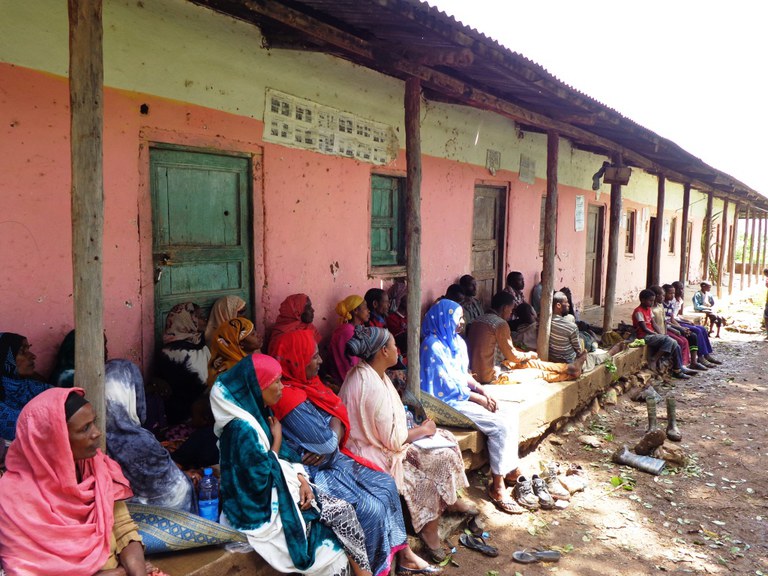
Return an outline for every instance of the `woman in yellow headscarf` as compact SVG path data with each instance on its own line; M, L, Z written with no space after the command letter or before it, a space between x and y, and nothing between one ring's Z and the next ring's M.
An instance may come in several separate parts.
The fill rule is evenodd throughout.
M350 295L336 305L335 309L341 323L332 334L329 346L333 362L330 370L339 385L343 382L348 371L357 364L359 358L347 356L345 349L346 344L353 336L355 326L364 325L369 319L370 312L364 299L358 295Z
M211 343L211 357L209 363L207 384L209 389L218 375L228 370L248 355L261 349L262 341L260 335L255 331L253 323L246 318L238 317L223 323L214 333Z

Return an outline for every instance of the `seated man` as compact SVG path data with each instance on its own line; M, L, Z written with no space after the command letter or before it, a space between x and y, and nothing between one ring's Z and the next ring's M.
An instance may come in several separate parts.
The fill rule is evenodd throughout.
M721 326L726 323L726 319L722 316L715 313L716 302L714 296L710 293L711 285L706 282L700 282L700 291L696 292L693 297L693 303L694 311L705 314L710 323L708 335L711 335L713 326L717 326L717 331L715 337L719 338Z
M466 297L460 284L454 283L449 286L446 290L445 295L440 297L437 301L444 299L449 299L459 304L463 304Z
M543 276L544 272L542 271L539 277L539 280L537 284L535 284L531 291L530 299L530 303L537 315L540 313L540 306L542 294L543 285L542 284Z
M644 339L645 343L654 354L649 361L650 369L656 369L658 361L662 354L671 354L673 366L672 375L677 379L688 379L697 372L686 369L683 365L680 347L671 337L661 334L652 316L652 309L655 304L656 296L652 290L644 289L639 294L640 305L632 312L632 321L638 338Z
M461 304L464 311L464 318L466 326L469 326L478 316L482 315L484 311L482 303L476 298L477 292L477 283L474 277L470 275L463 275L458 282L464 295L464 300Z
M586 353L580 340L578 326L570 318L570 308L567 296L563 292L559 291L553 295L553 312L550 335L549 352L550 361L557 362L574 363L579 356L586 354L583 370L587 372L608 361L616 354L626 348L626 343L623 341L616 344L608 351L599 350Z
M375 288L371 288L365 293L364 298L368 307L370 314L368 325L380 328L387 328L387 317L390 311L390 299L388 294L383 289Z
M471 372L480 383L488 383L496 380L504 368L511 370L522 369L533 369L531 378L540 378L550 382L557 382L577 378L580 374L585 357L581 356L572 363L558 363L539 361L537 352L520 352L513 346L508 321L514 302L513 295L502 291L493 296L490 312L477 317L467 339Z
M517 347L523 351L537 351L538 325L538 316L531 304L523 303L516 308L517 318L509 322L512 340Z
M524 278L522 273L518 271L513 271L508 274L506 280L506 284L504 291L512 295L514 299L512 309L511 320L517 319L516 309L520 304L525 303L525 299L523 291L525 286Z

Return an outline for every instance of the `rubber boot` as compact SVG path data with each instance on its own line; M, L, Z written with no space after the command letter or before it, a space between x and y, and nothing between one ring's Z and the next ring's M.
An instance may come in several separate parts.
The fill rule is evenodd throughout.
M650 455L653 451L664 443L665 433L660 429L655 429L646 433L644 437L640 440L634 448L634 452L639 455Z
M666 435L669 440L676 442L682 441L682 434L677 426L676 417L676 399L673 397L667 397L666 401L667 407L667 424Z
M647 456L643 456L635 454L629 451L626 444L612 455L613 462L624 465L630 466L639 470L655 475L660 475L667 463L664 460Z
M658 428L657 419L657 401L655 396L646 396L646 402L648 414L648 426L646 432L650 432Z

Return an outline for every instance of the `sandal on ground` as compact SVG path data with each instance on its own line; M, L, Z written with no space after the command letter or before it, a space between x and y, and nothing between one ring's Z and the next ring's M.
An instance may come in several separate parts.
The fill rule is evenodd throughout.
M502 496L502 498L498 499L493 496L489 489L488 493L488 497L497 509L508 514L521 514L527 510L518 504L514 499Z
M396 571L396 576L412 576L416 575L439 574L443 571L439 567L428 565L423 568L410 568L399 566Z
M466 533L462 533L459 538L460 544L468 548L479 552L487 556L492 557L498 556L498 549L485 543L483 539Z
M561 556L560 552L554 550L532 551L523 550L514 552L512 556L513 560L519 563L528 564L539 562L558 562Z

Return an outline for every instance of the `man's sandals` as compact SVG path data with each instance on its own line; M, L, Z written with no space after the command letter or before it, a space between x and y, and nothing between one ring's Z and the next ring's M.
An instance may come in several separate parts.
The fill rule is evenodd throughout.
M502 497L498 499L493 496L492 491L492 485L489 485L487 489L487 493L490 500L497 509L508 514L521 514L527 511L513 499L509 497L507 489L503 492Z

